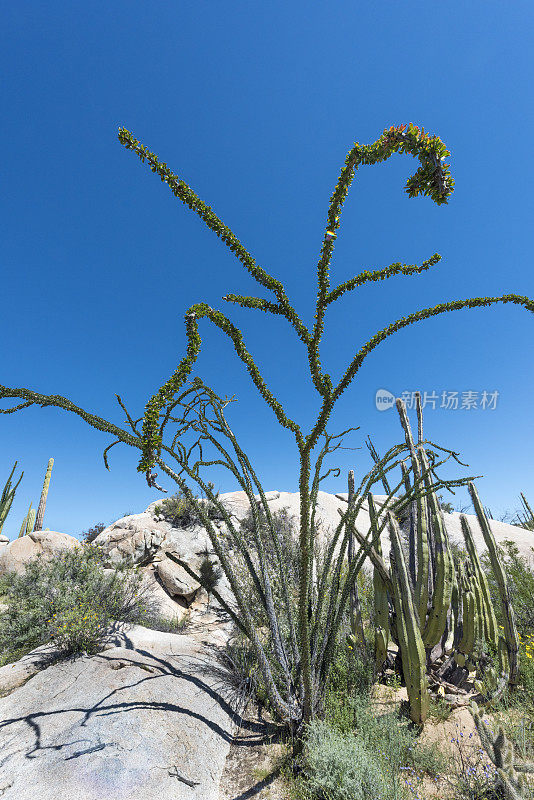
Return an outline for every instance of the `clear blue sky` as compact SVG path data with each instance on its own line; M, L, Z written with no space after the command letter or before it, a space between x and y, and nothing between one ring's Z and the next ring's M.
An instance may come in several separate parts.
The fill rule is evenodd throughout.
M408 198L403 186L419 165L411 156L396 154L383 164L359 168L345 203L331 266L332 287L362 271L394 263L419 264L437 251L443 260L422 275L396 276L345 295L328 312L322 346L323 367L338 380L353 354L374 334L398 318L447 300L512 293L534 297L532 104L534 5L526 1L503 4L501 0L311 3L275 0L267 2L31 2L20 0L2 7L1 243L2 292L0 384L68 397L76 405L127 428L114 393L120 394L133 418L142 417L146 402L171 375L185 352L184 314L193 302L204 301L227 314L238 325L269 386L304 429L313 425L319 405L307 371L306 352L285 320L222 302L227 292L273 297L259 287L223 243L116 139L122 125L181 176L232 230L260 265L281 281L304 322L313 323L317 268L331 195L352 143L371 144L391 125L412 122L445 141L456 186L448 205L436 206L429 197ZM446 470L446 477L476 475L480 496L496 515L517 508L520 490L534 501L533 314L512 304L448 313L406 328L376 347L341 400L328 428L333 433L359 425L345 445L363 449L337 451L328 466L340 465L342 475L321 485L328 492L345 491L348 468L361 475L371 466L365 440L369 434L380 453L403 439L396 411L377 411L376 390L437 392L499 392L495 409L425 409L426 432L435 443L457 450L470 467ZM114 440L65 410L35 407L0 416L0 491L17 459L16 477L25 472L3 532L14 539L31 500L36 508L49 457L55 460L43 527L78 535L98 522L109 523L127 513L138 513L160 495L136 469L140 452L120 443L109 452L110 471L106 471L101 452ZM268 490L297 491L297 453L292 434L280 428L224 335L205 320L199 325L204 347L195 371L222 394L235 394L238 400L227 416ZM220 491L237 490L233 476L215 478ZM172 494L178 488L159 471L158 481ZM460 489L452 503L467 503L467 492ZM1 400L6 410L18 401Z

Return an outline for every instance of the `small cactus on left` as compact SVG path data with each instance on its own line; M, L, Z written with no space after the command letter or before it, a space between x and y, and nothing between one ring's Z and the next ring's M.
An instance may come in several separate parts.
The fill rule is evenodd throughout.
M11 490L11 479L17 465L16 461L13 469L4 487L0 501L0 534L2 530L4 522L11 507L17 487L22 479L24 473L22 473L16 485Z

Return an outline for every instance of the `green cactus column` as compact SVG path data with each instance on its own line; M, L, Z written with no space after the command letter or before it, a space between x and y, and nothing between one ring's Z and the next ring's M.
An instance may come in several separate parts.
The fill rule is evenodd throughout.
M388 513L389 532L392 549L390 558L397 631L404 675L409 701L411 720L417 724L424 724L428 713L429 703L426 669L426 656L419 625L419 621L412 597L405 560L400 540L398 525L393 516Z
M460 520L467 551L475 573L481 588L483 603L483 622L484 634L486 641L491 642L497 646L499 636L497 624L490 593L487 577L482 568L468 521L465 515L461 515Z
M512 607L506 575L502 562L499 556L495 539L492 531L479 499L475 486L469 481L468 488L488 551L492 568L497 582L503 610L505 635L510 667L509 682L512 686L517 683L519 666L519 640L515 620L515 615Z
M28 529L28 523L30 516L30 515L32 508L32 503L30 503L30 506L27 514L24 519L19 532L18 538L20 538L24 536L28 532L27 527Z
M434 587L431 606L428 618L423 631L423 639L425 647L430 650L441 640L445 632L449 608L451 604L453 581L453 568L452 557L444 520L443 513L439 507L436 495L433 490L428 497L429 508L431 516L431 527L434 533L435 551L435 574ZM429 473L429 465L424 448L420 447L419 454L423 470L426 475L424 481L428 490L431 485L431 479Z
M365 646L365 638L361 608L356 577L350 592L350 605L349 609L351 634L360 645ZM353 525L349 527L348 552L348 566L349 570L355 558L355 549ZM348 502L350 508L354 500L354 471L350 470L348 474Z
M418 496L416 505L417 509L416 576L414 591L414 597L417 609L421 631L425 626L429 594L429 564L430 566L428 515L426 498ZM422 470L421 453L424 453L424 449L420 444L416 450L404 402L397 398L396 405L402 427L404 431L406 443L410 452L414 479L414 483L421 478ZM422 420L420 408L420 395L416 392L416 399L418 411L418 424L419 442L422 437Z
M389 639L389 608L386 585L377 568L373 566L374 617L375 637L375 666L378 673L381 669L387 656L387 650ZM373 497L370 492L367 497L370 521L372 529L372 545L378 555L382 556L381 542L379 534L378 517Z
M37 513L34 530L39 532L42 528L47 498L54 458L49 458L48 464L43 486Z
M34 529L34 525L35 521L36 513L35 509L31 509L29 512L27 521L26 534L30 534Z
M17 487L22 479L24 473L22 473L16 485L11 490L11 480L17 465L16 461L13 469L4 487L0 501L0 534L2 530L3 525L11 507Z

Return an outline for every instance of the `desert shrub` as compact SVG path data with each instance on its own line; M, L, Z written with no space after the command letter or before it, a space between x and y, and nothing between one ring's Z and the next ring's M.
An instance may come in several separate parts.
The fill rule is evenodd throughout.
M304 769L308 788L318 797L326 797L330 800L389 800L390 788L380 764L365 747L360 739L350 733L344 734L324 721L315 719L308 727L306 734Z
M159 613L146 610L140 614L139 623L145 627L163 632L176 633L182 633L187 627L190 621L190 612L188 612L179 620L170 620Z
M0 616L0 649L4 654L4 659L11 654L30 650L53 639L62 653L93 652L98 649L112 621L140 622L155 610L148 596L148 589L140 587L142 575L136 570L123 565L109 573L103 571L104 555L96 545L86 545L65 551L49 559L38 556L28 563L20 576L12 573L8 575L7 598L8 610Z
M329 723L334 726L342 733L346 733L355 729L354 697L364 698L364 702L368 703L375 678L374 661L372 647L367 645L355 651L343 642L338 644L325 689L323 704L323 712Z
M96 524L93 528L91 528L87 531L83 531L81 535L82 537L81 541L85 544L91 544L96 538L107 526L102 522Z
M189 501L183 492L180 490L170 497L163 500L161 504L154 507L154 515L162 517L174 526L179 527L188 527L192 525L200 523L200 519L193 503ZM206 505L208 518L211 520L219 520L223 519L222 514L213 502L208 499L203 501L195 495L195 499L205 503ZM213 493L214 485L208 482L208 486ZM213 495L219 498L219 491Z

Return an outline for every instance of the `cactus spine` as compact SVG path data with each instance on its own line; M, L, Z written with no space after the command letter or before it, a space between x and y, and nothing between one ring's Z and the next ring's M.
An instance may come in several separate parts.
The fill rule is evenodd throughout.
M427 717L429 705L426 670L426 657L420 630L419 621L414 604L405 561L400 540L397 522L392 515L388 514L389 533L392 547L390 558L392 565L392 578L396 616L396 624L404 676L410 705L410 718L417 724L423 724Z
M50 458L48 462L47 469L44 481L36 518L33 530L38 531L42 530L42 527L44 516L47 498L54 458Z
M488 550L492 568L497 582L503 610L505 635L510 667L509 681L511 685L516 684L518 679L519 659L519 641L514 612L511 604L509 590L505 572L502 562L498 554L496 541L479 499L477 491L473 484L469 481L468 488L482 533Z

